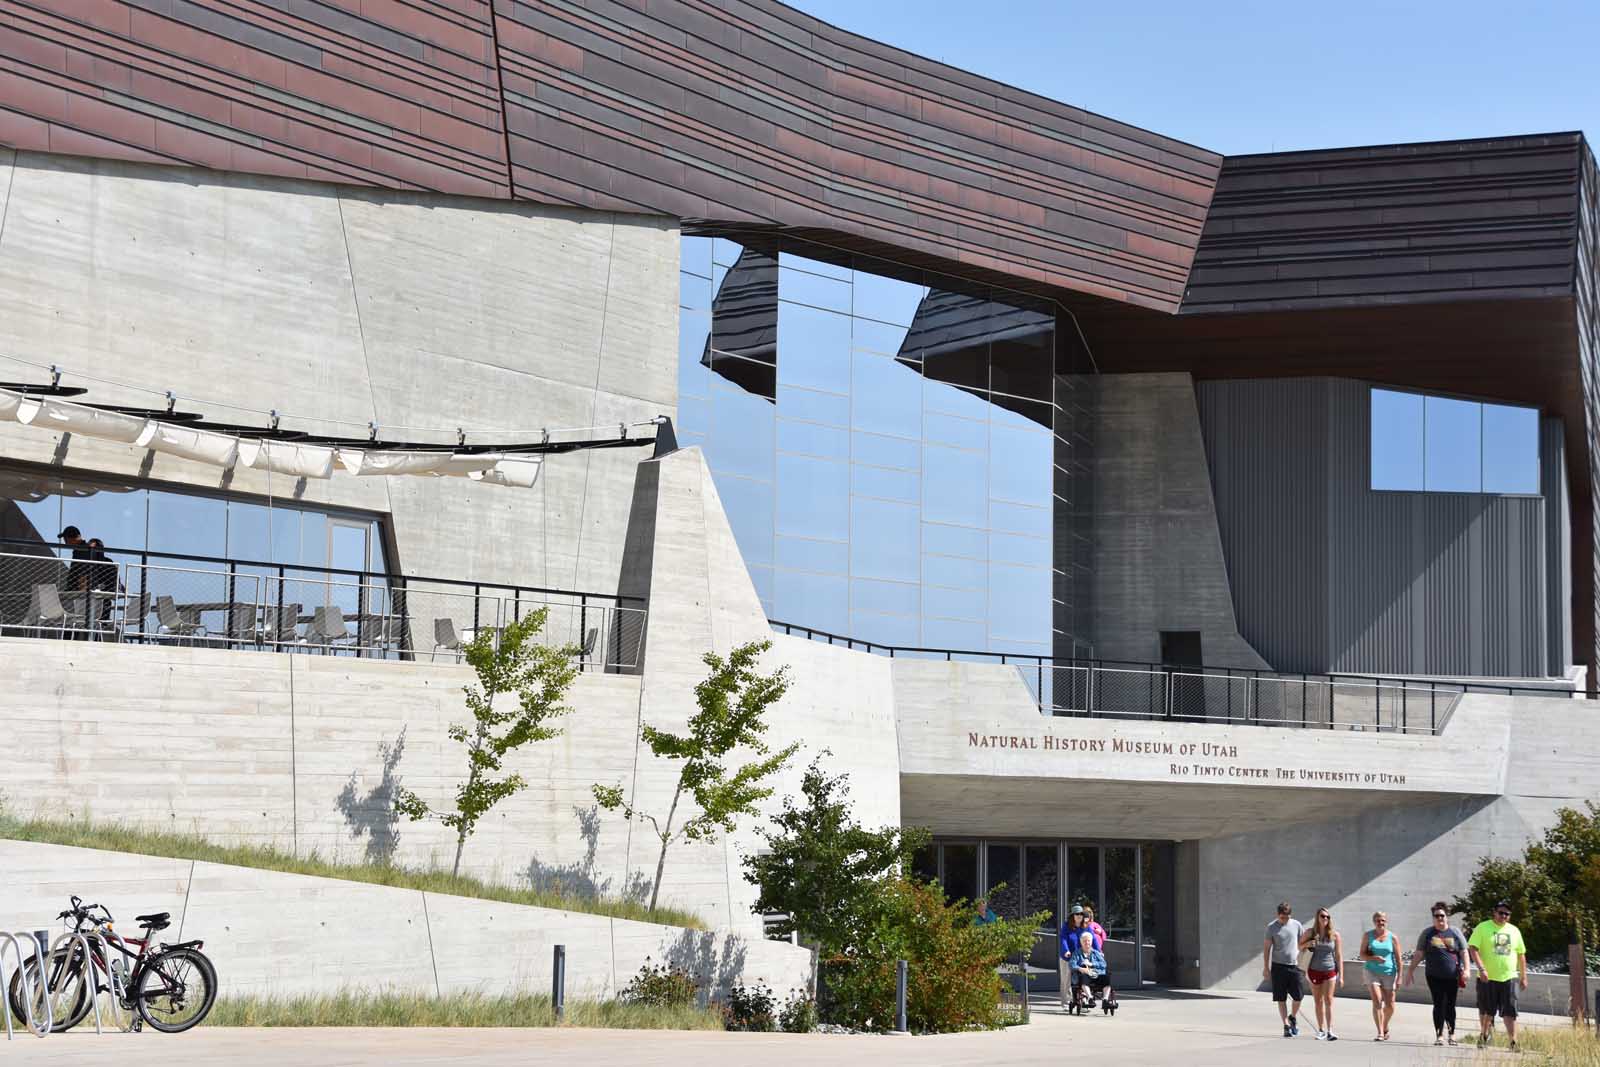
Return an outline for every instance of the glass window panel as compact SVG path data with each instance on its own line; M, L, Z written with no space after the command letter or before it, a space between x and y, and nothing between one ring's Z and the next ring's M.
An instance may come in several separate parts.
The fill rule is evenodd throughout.
M737 242L724 238L714 238L713 243L713 263L724 266L731 266L736 263L743 251L743 246Z
M919 437L922 432L921 382L916 370L892 359L856 352L852 361L852 426L859 429L907 437Z
M923 495L924 517L932 521L974 526L985 526L987 505L987 462L983 453L930 445L924 448Z
M730 266L718 264L713 266L711 278L712 280L712 291L714 300L721 292L725 280L730 269Z
M982 530L930 523L924 523L922 545L924 552L952 556L961 556L983 559L987 557L987 544L986 535Z
M237 501L228 501L227 508L226 554L231 558L243 560L272 560L272 511L269 507Z
M922 647L937 649L970 650L983 650L986 638L983 622L925 617L922 624Z
M750 564L769 564L773 558L774 487L770 481L732 476L719 476L716 480L717 491L744 560Z
M981 393L926 378L923 382L923 396L924 410L928 412L940 412L960 415L972 419L987 421L990 409L987 393Z
M777 268L775 260L765 253L746 252L720 283L713 306L712 344L715 349L768 364L775 363L777 348L778 303L777 296Z
M780 300L836 311L848 315L851 309L851 290L848 282L782 266L779 272L779 296Z
M1055 429L1056 409L1052 403L1029 400L996 393L991 395L992 404L990 415L990 423L1025 430L1037 430L1049 433Z
M270 554L260 558L273 563L292 564L301 563L301 528L303 524L303 514L297 509L281 507L270 508Z
M878 581L853 577L851 584L851 610L885 614L914 615L919 611L919 593L917 584L906 582Z
M43 543L52 543L63 526L61 519L61 498L55 494L43 495L46 491L42 482L35 485L30 478L17 484L8 483L4 489L0 489L0 536L10 539ZM15 476L15 472L7 472L7 479Z
M711 273L713 259L712 238L702 237L686 236L681 238L680 253L680 266L682 270L708 277Z
M849 545L844 542L821 541L778 536L776 540L776 562L778 566L790 569L824 573L847 574L849 570Z
M1044 930L1055 931L1059 926L1057 915L1059 886L1059 851L1056 845L1028 845L1025 850L1025 897L1022 909L1023 914L1047 913Z
M699 433L704 434L711 430L711 407L709 399L701 397L680 396L679 401L676 428L679 432Z
M778 389L777 402L779 415L786 418L792 418L838 426L849 426L850 420L851 400L849 396L783 386Z
M1053 397L1054 360L1053 355L1053 322L1051 317L1037 312L1022 312L1009 337L996 338L990 349L991 391L1049 402Z
M1134 846L1117 846L1104 848L1105 910L1098 917L1106 933L1105 951L1108 971L1130 977L1137 973L1139 962L1135 954L1138 906L1137 889L1138 852Z
M1423 457L1424 453L1423 398L1420 394L1404 393L1374 388L1371 392L1370 417L1371 488L1375 490L1421 491L1424 485Z
M1481 404L1442 397L1427 396L1424 405L1425 453L1424 487L1431 491L1480 492L1482 487L1481 472Z
M922 359L924 377L931 383L937 383L986 394L988 390L988 368L987 345L981 344L964 347L946 346L932 350L923 350L917 353Z
M998 531L1020 533L1038 537L1050 537L1052 530L1052 510L1048 507L1037 507L991 500L989 506L990 527Z
M916 440L893 437L870 433L856 432L852 434L852 458L855 463L917 471L921 468L921 444Z
M707 441L706 454L713 469L719 473L735 473L769 480L773 477L775 446L775 419L773 405L757 396L719 384L712 389L712 431Z
M983 590L987 583L987 565L984 560L950 556L924 555L923 560L923 581L931 585Z
M974 844L944 844L943 849L943 876L942 883L947 897L951 900L974 900L978 895L978 846Z
M679 311L679 356L678 377L680 397L688 395L699 396L709 396L711 371L702 361L706 354L706 345L710 328L710 314L706 312Z
M1482 408L1483 491L1491 493L1535 494L1540 491L1539 452L1539 413L1536 409L1486 404Z
M855 465L852 469L852 491L854 495L917 503L920 498L920 478L916 472Z
M849 541L849 466L844 463L794 455L779 455L778 463L777 533L840 541Z
M1048 569L1011 566L997 563L990 565L989 582L990 614L990 632L993 637L1006 640L1035 642L1048 641L1051 633L1052 574Z
M327 552L328 548L327 517L320 513L307 511L301 513L299 526L300 544L299 563L305 566L328 566Z
M712 297L711 283L710 278L680 270L680 290L679 305L681 309L710 312Z
M1073 906L1088 905L1100 911L1100 848L1095 846L1069 846L1067 852L1068 893L1066 903L1069 909Z
M951 589L927 584L923 589L923 614L933 617L978 620L984 619L987 612L987 597L983 589ZM965 640L961 645L943 647L976 648L985 647L982 639Z
M778 366L778 380L785 384L798 385L843 394L850 392L850 371L849 318L842 314L780 301L778 312L778 341L783 357Z
M986 890L989 907L1001 918L1015 919L1021 917L1021 846L1010 844L987 844Z
M856 349L879 353L891 357L896 357L900 355L908 331L906 327L857 318L852 323L852 344ZM920 370L915 375L920 379Z
M899 647L916 647L920 639L919 619L914 615L888 615L863 612L852 612L850 636L877 644Z
M777 617L775 608L774 593L774 570L770 566L751 564L747 568L758 596L762 603L763 610L771 617Z
M775 398L776 382L776 367L771 364L714 350L709 355L711 380L713 392L717 387L732 388L771 401Z
M1015 429L991 424L989 439L989 493L996 499L1047 507L1051 499L1053 470L1053 439L1049 433Z
M105 483L84 483L69 479L61 483L68 491L60 500L60 524L41 531L47 540L54 540L61 529L68 524L79 526L84 539L99 538L107 548L137 550L145 548L147 523L146 510L147 492L130 486ZM221 530L214 539L209 530L200 535L195 543L217 547L203 551L195 550L197 554L223 555ZM189 497L205 500L221 521L225 506L221 500ZM186 551L169 547L165 551Z
M924 438L928 442L975 450L983 450L988 445L989 428L986 422L939 413L930 412L924 416Z
M703 448L706 435L702 433L680 430L676 434L679 446L683 448L698 446Z
M1048 568L1051 564L1051 542L1047 539L1020 535L991 532L989 536L989 557L993 561Z
M843 576L833 576L777 569L774 573L774 604L777 616L781 620L799 623L845 636L849 623L848 598L848 580Z
M872 273L867 270L857 269L854 274L853 286L854 292L853 314L858 317L908 328L913 322L917 311L928 291L928 287Z
M335 519L330 522L330 567L334 569L360 571L368 569L369 559L369 528L367 524Z
M150 550L182 554L220 557L226 555L226 503L221 499L152 490L149 495L148 540ZM84 529L85 537L96 536L91 529ZM64 512L70 522L71 512ZM325 556L325 544L321 552Z
M858 576L916 581L920 575L917 547L918 509L913 505L857 497L851 502L851 574Z
M911 868L911 874L914 879L921 882L927 882L936 881L938 877L938 845L929 843L916 851L912 859Z
M789 252L779 252L779 262L781 266L849 283L852 277L851 268L803 256Z
M779 418L777 428L777 446L780 451L843 460L849 460L849 433L846 429Z

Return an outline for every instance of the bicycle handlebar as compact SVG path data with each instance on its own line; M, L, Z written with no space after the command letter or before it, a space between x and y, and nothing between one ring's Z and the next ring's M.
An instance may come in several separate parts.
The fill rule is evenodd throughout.
M100 904L91 904L85 905L80 897L73 894L70 898L71 907L67 910L58 913L57 919L76 919L79 926L86 921L94 923L104 923L108 924L114 921L109 909ZM100 917L96 919L95 911L100 912Z

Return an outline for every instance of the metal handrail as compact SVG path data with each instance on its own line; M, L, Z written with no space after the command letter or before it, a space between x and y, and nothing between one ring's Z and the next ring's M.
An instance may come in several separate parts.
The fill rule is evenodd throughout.
M1081 667L1175 672L1193 671L1197 665L1080 657L1058 657L1030 653L951 649L884 644L837 634L804 625L768 619L769 627L782 633L890 657L932 658L955 662L996 661L1002 665L1048 669ZM1282 672L1266 668L1207 666L1199 668L1209 674L1238 678L1309 681L1336 684L1360 683L1434 689L1441 693L1478 693L1492 695L1536 694L1561 699L1592 699L1587 690L1559 688L1551 685L1531 686L1498 685L1473 681L1346 673Z

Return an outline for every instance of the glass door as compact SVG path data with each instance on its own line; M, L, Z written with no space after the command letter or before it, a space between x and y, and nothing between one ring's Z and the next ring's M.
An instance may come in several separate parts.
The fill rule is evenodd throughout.
M1024 899L1021 911L1024 915L1043 911L1049 916L1038 930L1029 963L1033 967L1042 969L1045 973L1035 975L1034 989L1044 992L1056 988L1059 951L1060 845L1056 843L1024 845Z
M332 574L326 585L325 606L338 608L344 617L347 630L356 637L355 643L368 648L375 643L370 638L371 620L382 613L382 606L374 602L373 590L368 587L365 580L355 575ZM371 555L371 523L330 518L327 526L329 567L338 570L365 571L369 568Z
M1141 979L1141 962L1139 949L1138 878L1138 852L1134 846L1108 846L1103 849L1104 895L1105 906L1099 917L1106 933L1105 953L1114 985L1120 988L1139 986Z

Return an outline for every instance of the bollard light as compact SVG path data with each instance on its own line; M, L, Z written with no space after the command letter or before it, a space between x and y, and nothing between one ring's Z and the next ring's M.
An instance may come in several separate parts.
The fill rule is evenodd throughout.
M562 1021L564 1017L564 987L566 964L565 945L554 945L553 958L552 989L551 998L556 1022Z
M896 971L896 1018L895 1029L897 1033L904 1033L908 1032L907 1021L907 960L898 960Z

